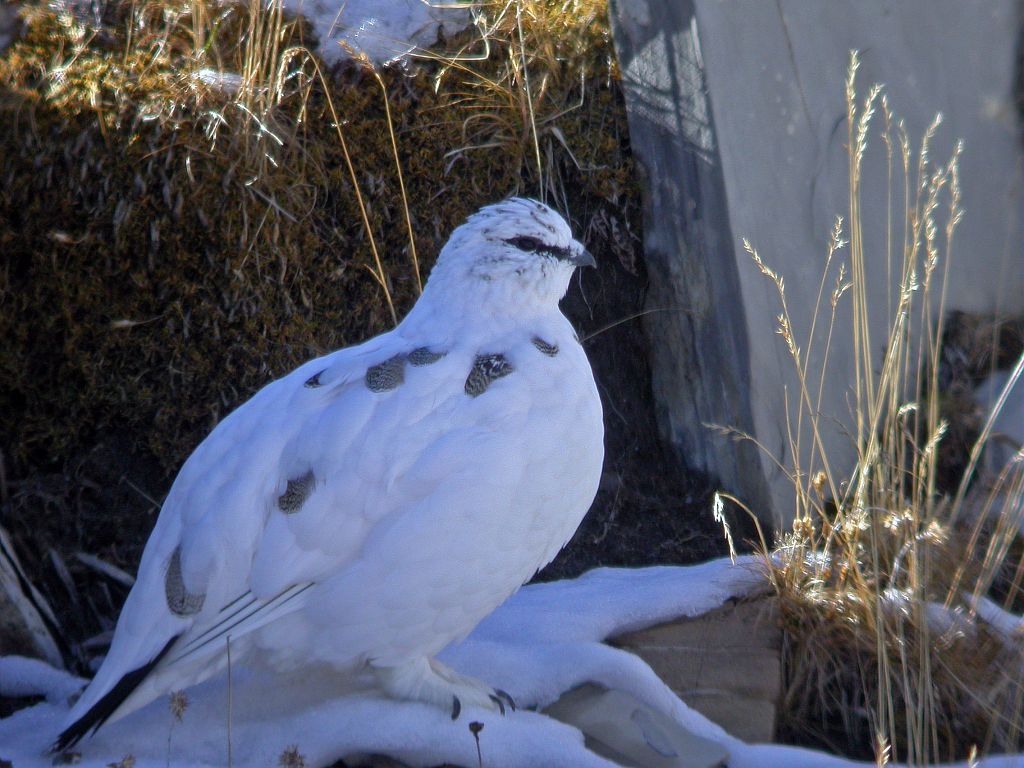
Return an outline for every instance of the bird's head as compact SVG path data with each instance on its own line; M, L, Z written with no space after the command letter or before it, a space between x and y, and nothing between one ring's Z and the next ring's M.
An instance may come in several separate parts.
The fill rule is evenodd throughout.
M481 209L455 230L441 252L427 284L427 291L454 300L464 299L490 308L497 313L521 314L532 309L553 309L564 295L574 270L579 266L595 266L595 260L574 237L566 221L550 207L532 199L510 198Z

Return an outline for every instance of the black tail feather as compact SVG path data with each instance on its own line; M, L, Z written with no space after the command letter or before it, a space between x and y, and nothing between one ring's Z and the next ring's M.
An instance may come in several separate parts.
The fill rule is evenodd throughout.
M141 683L168 652L179 637L178 634L169 640L160 652L144 665L127 673L81 717L62 732L51 748L51 752L56 753L62 752L73 746L90 731L94 732L107 721L116 710Z

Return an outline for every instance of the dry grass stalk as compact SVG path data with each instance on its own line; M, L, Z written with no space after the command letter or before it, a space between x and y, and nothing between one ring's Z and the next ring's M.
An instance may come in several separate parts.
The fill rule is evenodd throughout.
M201 131L209 141L205 151L231 163L229 175L245 188L239 246L251 253L280 247L282 219L293 225L307 218L316 202L315 190L329 185L330 172L314 143L307 141L309 102L316 86L331 101L325 74L313 53L304 46L303 19L285 16L282 0L236 0L224 4L213 0L128 0L111 4L109 12L119 17L105 22L125 28L124 65L112 71L109 57L88 43L106 28L93 28L66 10L64 18L72 57L52 71L50 102L69 105L83 104L82 88L89 93L87 101L112 128L126 118L143 122L158 121L174 132ZM330 105L336 132L346 159L373 258L369 272L380 285L393 323L397 323L397 313L356 172L332 101ZM205 149L185 139L185 162L191 177L191 155ZM422 287L414 244L410 245L418 289ZM400 177L402 202L406 206L404 182ZM74 66L74 77L61 76ZM412 240L411 219L405 219ZM42 6L34 13L48 13ZM397 167L397 146L393 147Z
M758 269L775 285L781 308L777 327L796 372L800 391L784 394L792 466L784 467L795 491L794 525L766 555L770 579L781 597L786 633L787 692L783 710L793 736L885 764L894 759L917 765L970 756L972 750L1017 750L1023 745L1019 669L1024 656L1022 637L997 633L975 608L1006 568L1016 573L1004 590L1006 608L1022 605L1024 561L1008 562L1018 542L1024 486L1024 462L1019 455L996 480L985 506L968 514L964 503L986 432L982 434L954 499L938 493L938 452L948 425L939 417L939 372L948 273L956 226L962 215L958 168L960 144L945 163L935 164L928 154L941 118L928 127L915 160L904 125L893 116L881 86L873 85L859 102L855 89L858 58L853 53L846 88L849 159L849 207L846 228L839 219L834 227L805 352L795 337L783 277L770 268L748 241L743 243ZM885 307L869 303L868 281L879 281L867 259L860 197L866 189L862 164L880 108L889 185L886 270L894 282L893 300ZM856 461L853 467L835 466L822 439L821 398L831 354L840 347L854 356L855 378L851 385ZM821 371L810 370L816 327L823 314L828 323ZM853 319L850 339L836 333L837 305L849 295ZM887 333L880 362L870 326L885 311ZM894 176L902 178L903 200L890 189ZM849 265L836 262L847 244ZM1022 375L1022 358L1007 389Z
M560 118L583 105L586 79L604 70L614 76L614 61L600 58L600 52L607 49L608 26L601 22L607 12L607 0L493 0L481 3L476 10L477 32L451 54L422 53L424 57L438 60L442 65L435 77L435 89L450 87L451 104L467 114L460 125L465 144L448 152L450 168L467 153L497 149L514 153L522 167L534 166L535 174L529 192L542 199L555 198L564 206L567 196L556 169L555 155L563 151L575 160L568 140L557 124ZM482 58L497 54L504 63L498 71L478 66ZM474 53L482 47L484 54Z

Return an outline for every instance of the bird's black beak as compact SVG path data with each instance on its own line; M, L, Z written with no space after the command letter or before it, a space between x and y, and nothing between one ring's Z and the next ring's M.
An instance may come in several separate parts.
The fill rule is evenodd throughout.
M570 261L575 265L579 267L587 266L596 268L597 264L595 259L592 254L583 247L581 246L574 251Z

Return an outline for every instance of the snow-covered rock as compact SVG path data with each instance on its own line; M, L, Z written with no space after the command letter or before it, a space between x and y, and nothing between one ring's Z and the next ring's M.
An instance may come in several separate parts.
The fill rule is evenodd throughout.
M42 696L49 702L60 705L66 705L69 699L87 682L37 659L18 656L0 656L0 697L11 698Z
M624 694L649 721L641 733L671 733L670 724L721 744L731 754L737 741L682 703L638 656L604 644L603 639L681 616L699 615L765 586L756 558L746 558L733 565L727 559L686 568L596 569L576 580L527 586L487 619L464 641L445 650L440 658L462 673L477 676L508 691L521 705L518 711L505 714L465 707L458 721L434 706L385 699L371 692L337 697L329 670L311 669L285 676L241 668L232 670L230 688L223 676L187 690L188 705L180 722L175 721L166 697L104 728L80 746L82 768L100 768L132 754L136 767L227 765L227 719L230 712L233 765L274 765L289 746L296 745L309 766L326 765L352 754L385 754L410 765L477 765L477 745L469 723L482 723L479 739L483 764L507 767L544 765L609 767L616 764L587 749L580 730L526 708L548 706L568 691L590 684ZM49 766L51 758L44 754L68 713L62 695L0 721L0 756L21 768ZM7 659L0 662L0 677L17 677L18 691L34 690L23 663ZM42 672L36 689L47 692L55 686Z

